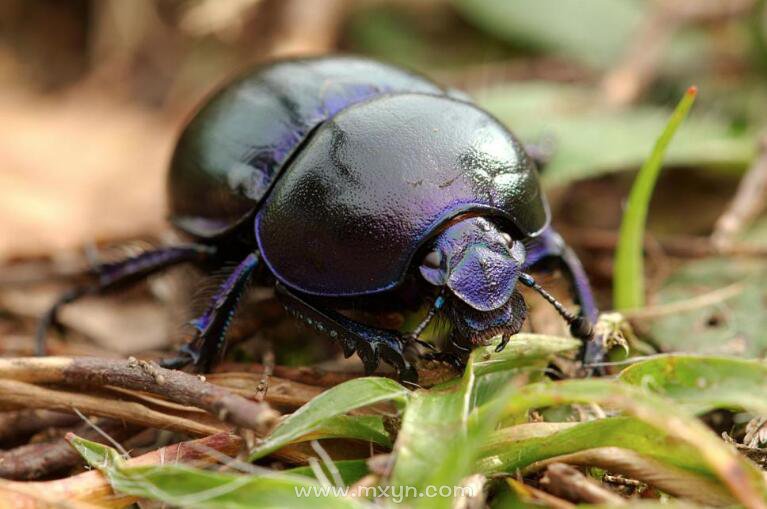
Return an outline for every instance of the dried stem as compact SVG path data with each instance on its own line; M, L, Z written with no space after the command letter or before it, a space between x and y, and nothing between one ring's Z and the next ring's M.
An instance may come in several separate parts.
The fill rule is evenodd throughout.
M722 255L736 257L762 257L767 256L767 249L763 246L738 243L734 243L720 248L714 245L709 237L689 236L675 236L657 239L657 243L668 256L683 258L703 258L711 256ZM569 244L586 249L603 250L609 251L614 250L617 244L618 236L618 231L589 228L575 228L561 227L557 229L567 238ZM645 242L645 247L649 248L651 242L648 238Z
M287 380L313 386L324 387L334 386L352 379L362 376L362 373L349 373L329 371L315 367L290 367L275 365L273 371L273 375ZM225 362L218 365L215 369L215 373L224 373L231 372L263 374L265 370L264 364L252 363L243 364L241 363Z
M5 379L0 379L0 407L9 408L39 408L69 412L77 409L86 414L115 419L155 428L183 432L199 436L211 435L225 430L221 427L217 427L151 409L139 403L83 394L78 392L49 389L28 383Z
M593 479L586 476L574 467L561 463L554 463L549 465L540 483L547 491L559 497L575 502L582 502L590 504L604 504L612 506L627 505L627 501L620 496L602 487Z
M720 250L725 250L732 247L735 237L757 216L764 210L767 199L767 136L761 139L759 155L752 166L741 180L735 195L727 209L716 222L711 238L713 244Z
M264 434L279 416L268 404L252 402L225 389L206 382L203 378L179 371L161 368L154 363L132 359L118 360L95 358L75 358L47 357L36 358L0 359L0 378L13 379L0 382L4 384L25 382L98 387L112 386L155 394L180 404L202 408L225 422ZM211 430L208 425L204 434L221 431L220 429ZM39 394L47 390L36 388ZM82 399L89 396L74 395ZM10 395L0 395L0 400ZM95 408L94 415L101 415ZM125 403L131 405L142 406L135 403ZM24 387L28 391L32 391L31 387Z
M45 410L22 410L7 412L0 414L0 442L13 442L22 439L49 428L63 427L76 425L81 420L78 416L67 413Z
M63 437L48 442L24 445L7 451L0 452L0 477L7 479L30 480L46 477L82 463L82 459ZM100 420L97 424L102 430L115 440L122 441L138 431L139 427L112 420ZM83 423L74 431L78 436L102 443L107 443L106 439L88 423Z
M37 482L9 482L0 486L26 493L45 493L47 499L58 501L84 501L102 507L125 507L135 502L137 497L116 495L105 477L100 472L93 470L57 481ZM127 461L128 466L151 465L158 465L170 462L177 463L214 463L218 461L206 451L214 450L226 456L234 456L243 444L241 438L227 433L220 433L201 439L167 446Z

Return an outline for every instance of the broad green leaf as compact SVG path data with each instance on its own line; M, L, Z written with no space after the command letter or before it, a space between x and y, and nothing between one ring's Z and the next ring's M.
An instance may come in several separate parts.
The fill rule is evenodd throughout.
M177 464L171 464L129 467L115 450L104 445L74 437L71 443L89 464L104 473L111 485L117 492L160 501L177 507L211 509L231 509L259 507L281 509L312 507L333 509L370 507L362 502L342 497L343 492L323 491L323 487L307 477L264 470L265 475L248 475L208 471Z
M635 179L626 204L621 224L618 243L616 248L615 259L613 295L615 309L622 310L640 308L644 306L645 299L644 270L644 237L647 214L654 187L661 170L666 151L677 130L686 117L697 95L697 88L691 87L680 101L656 143L648 158L640 169Z
M357 416L339 415L322 420L313 431L296 439L290 443L302 441L330 438L347 438L371 442L386 447L391 447L392 441L384 426L383 417L375 415L363 415Z
M762 357L767 346L767 316L764 312L764 303L767 299L767 263L758 259L709 258L684 264L676 269L666 280L654 299L654 315L642 316L641 321L648 325L652 340L663 352L679 352L712 355L738 356L747 358Z
M720 357L711 357L684 355L664 355L637 363L623 370L620 375L621 380L630 384L640 386L670 398L676 402L684 405L692 412L699 414L715 409L723 408L737 410L741 409L760 415L767 415L767 366L763 362Z
M635 0L590 0L586 2L573 0L453 0L456 6L465 17L484 30L512 43L524 45L578 59L599 68L607 66L621 55L632 34L638 27L642 17L643 3Z
M632 417L613 417L578 423L556 423L560 426L544 426L551 423L532 423L503 429L492 433L483 445L482 458L478 464L479 470L486 475L502 472L514 472L539 461L580 451L601 447L618 447L632 450L658 460L696 473L713 477L713 473L695 447L683 442L669 438L664 431ZM541 425L546 431L539 436L517 436L521 433L515 429L534 427ZM523 432L530 433L530 429Z
M415 3L384 3L360 4L354 9L345 25L345 41L353 51L430 74L430 70L460 69L464 66L489 61L504 61L515 51L502 41L473 29L458 19L444 18L447 23L431 24L423 22L424 14L423 7ZM442 47L448 37L450 41L450 52L442 51Z
M613 69L625 55L653 5L639 0L452 0L454 4L465 18L484 31L518 48L534 50L557 55L567 60L601 70ZM678 78L680 70L693 70L704 62L712 41L704 31L695 29L689 25L673 33L669 43L665 45L659 64L660 71Z
M639 167L651 152L654 143L666 124L672 110L654 106L642 105L627 109L613 109L605 106L597 89L576 85L541 82L524 82L486 90L476 96L479 104L494 114L525 142L532 143L550 140L553 146L553 157L541 173L542 182L547 187L564 185L577 180ZM691 114L689 119L679 130L667 152L665 160L668 166L699 166L732 168L741 170L749 164L755 153L755 136L753 132L732 130L727 122L702 109Z
M726 445L700 421L677 406L673 400L664 398L635 386L615 381L591 379L587 380L570 380L561 382L532 384L524 387L507 399L504 413L509 416L522 415L535 408L576 403L586 404L593 403L622 411L656 428L664 430L669 437L698 449L708 466L727 487L732 495L747 507L764 507L764 501L767 496L767 486L759 469Z
M251 461L260 458L288 444L302 436L309 434L322 427L323 421L342 415L352 410L384 401L393 401L400 404L405 403L409 396L409 391L398 383L388 378L374 377L366 377L352 380L331 388L316 397L289 416L276 427L251 453Z

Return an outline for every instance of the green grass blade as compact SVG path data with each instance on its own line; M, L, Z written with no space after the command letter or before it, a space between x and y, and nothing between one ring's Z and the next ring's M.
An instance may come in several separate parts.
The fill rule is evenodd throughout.
M507 416L525 415L531 409L575 403L584 404L595 403L619 410L665 432L670 437L697 448L705 462L729 490L746 508L767 509L767 484L759 469L727 445L699 420L679 406L671 399L664 398L641 388L624 383L602 379L583 379L549 383L542 383L525 386L507 400L505 411Z
M70 443L90 465L98 469L105 475L116 492L164 502L173 506L197 509L246 509L256 507L285 509L311 507L334 509L361 509L372 506L365 501L346 498L341 490L325 492L320 484L305 476L264 470L264 475L251 475L203 470L180 464L149 465L129 467L115 449L74 436Z
M450 487L459 485L462 479L470 474L482 443L494 427L507 399L536 372L542 372L553 356L577 349L578 343L569 338L523 333L514 336L503 352L494 352L494 346L474 349L460 383L449 383L433 389L416 391L407 405L395 447L397 461L390 481L394 488L415 488L414 492L405 492L414 507L420 509L451 506L450 497L418 497L416 493L435 487ZM483 404L484 412L480 417L475 411L478 404Z
M643 244L646 219L649 205L653 190L662 166L662 162L667 148L677 129L686 117L697 95L697 88L690 87L677 106L664 130L658 139L650 156L639 170L629 195L620 230L619 239L615 256L614 291L614 308L620 310L639 308L644 305L644 285Z
M554 462L561 458L567 463L581 464L584 460L594 466L647 482L664 491L685 499L715 505L734 505L735 500L718 480L696 447L668 436L663 429L659 429L633 417L618 416L577 423L567 422L554 423L548 422L526 423L492 432L483 447L483 453L476 468L486 476L503 472L528 474L527 468L537 471L546 463Z
M292 442L302 436L321 430L323 422L341 415L352 410L384 401L394 401L403 404L408 398L410 393L405 387L390 379L378 377L367 377L351 380L334 387L320 394L280 423L263 442L256 447L251 453L251 461L264 456ZM369 439L376 441L373 433ZM353 438L361 438L356 434ZM360 430L359 425L355 429Z
M672 399L688 411L700 415L715 409L743 410L759 415L767 415L767 364L757 361L711 356L683 355L662 355L634 364L621 372L620 378L623 382L642 387Z

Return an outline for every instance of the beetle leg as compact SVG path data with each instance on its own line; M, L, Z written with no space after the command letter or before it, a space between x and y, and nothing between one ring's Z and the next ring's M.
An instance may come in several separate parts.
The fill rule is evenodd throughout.
M366 374L372 373L378 366L380 358L396 369L401 381L416 383L418 378L416 371L404 357L404 346L400 334L394 331L376 328L361 324L329 309L321 309L281 284L276 283L276 292L289 314L321 332L340 342L346 358L356 351L362 361Z
M104 293L124 287L136 282L152 274L174 265L192 261L203 260L214 253L214 248L200 244L184 245L165 247L144 252L138 255L115 262L101 264L93 268L91 272L95 280L73 288L61 295L40 319L36 333L37 355L45 355L45 338L48 330L52 327L59 327L58 319L58 313L62 306L75 301L84 296Z
M554 260L562 270L569 282L575 299L580 307L580 316L588 320L589 324L583 323L578 337L586 342L583 357L585 365L601 361L605 354L603 346L600 341L594 339L588 332L596 321L599 313L587 276L580 261L575 253L565 243L559 234L551 228L548 228L537 237L527 243L527 257L524 269L535 268L550 260Z
M187 364L192 363L199 369L206 372L210 370L213 364L220 356L224 349L226 334L239 302L255 269L261 259L257 251L248 255L234 270L219 288L205 312L199 317L190 322L196 330L195 337L180 348L180 354L177 358L165 359L160 363L165 367L179 368Z

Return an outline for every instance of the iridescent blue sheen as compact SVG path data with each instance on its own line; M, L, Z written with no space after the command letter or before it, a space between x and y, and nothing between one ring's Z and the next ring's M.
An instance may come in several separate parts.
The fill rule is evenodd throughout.
M228 229L255 210L293 154L315 127L348 106L388 93L411 92L443 94L443 90L426 79L398 68L364 58L335 56L331 58L285 60L260 66L235 79L212 95L190 121L179 139L172 159L168 183L169 203L173 222L185 232L201 238L210 238Z
M535 236L549 224L549 211L539 185L537 172L517 139L493 117L472 104L442 95L390 94L348 107L319 127L277 182L256 217L256 233L260 250L269 269L283 283L303 293L332 297L374 294L396 287L404 278L415 254L451 220L461 214L493 216L523 236Z

